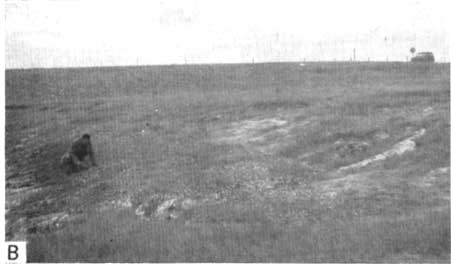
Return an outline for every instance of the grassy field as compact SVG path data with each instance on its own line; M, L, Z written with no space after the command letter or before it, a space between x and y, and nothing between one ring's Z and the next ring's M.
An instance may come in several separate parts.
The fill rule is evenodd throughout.
M450 262L450 69L448 64L374 63L307 63L302 67L296 63L93 68L6 70L6 228L7 240L28 240L28 261L39 262L158 262L220 261L225 262ZM67 176L58 167L59 158L76 138L86 132L91 134L100 166Z

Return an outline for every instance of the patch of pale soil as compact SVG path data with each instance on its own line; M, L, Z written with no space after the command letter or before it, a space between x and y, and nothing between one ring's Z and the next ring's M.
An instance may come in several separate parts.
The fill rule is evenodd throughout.
M232 123L228 126L214 129L212 133L214 139L217 143L236 144L241 145L252 151L256 151L270 154L280 147L290 144L291 135L290 133L293 129L307 125L312 121L308 119L301 122L295 122L295 118L288 115L283 119L278 117L274 118L258 119L246 120Z
M344 177L328 180L318 182L313 185L315 191L321 198L326 199L332 199L336 197L340 193L353 190L358 192L359 194L364 195L372 191L382 189L382 185L378 182L374 180L370 177L373 172L365 172L363 173L350 174Z
M179 218L184 212L198 206L219 203L224 201L219 194L214 193L198 199L191 198L175 197L175 196L168 198L156 197L152 200L147 201L140 204L135 210L135 214L144 220L170 220Z
M39 187L35 187L29 186L30 187L14 188L6 188L6 199L5 206L6 210L19 206L22 202L34 194L41 192L43 189Z
M11 234L10 240L26 240L27 234L41 232L47 232L56 230L62 228L68 224L68 223L77 219L77 216L71 215L65 212L56 212L58 213L53 213L30 218L22 217L13 222L6 222L6 226ZM14 230L14 232L10 231Z
M168 201L177 199L177 196L169 194L155 194L148 197L143 201L141 201L135 210L135 214L143 219L148 220L155 216L155 213L158 208L163 204Z
M219 135L218 141L221 142L233 144L241 144L251 142L259 142L264 141L266 135L270 132L284 134L288 132L284 128L288 122L284 120L276 118L267 118L269 119L251 120L247 120L230 124L232 125L223 132L223 136Z
M69 216L67 213L63 212L57 212L59 213L54 213L47 215L45 215L30 219L29 221L32 222L31 226L38 229L45 230L49 230L59 228L63 224L69 220Z
M413 182L414 185L425 188L432 187L436 185L444 182L448 180L449 181L450 172L450 168L448 167L442 167L444 168L439 168L432 170L424 176Z
M433 107L430 106L428 107L423 110L423 114L424 116L428 116L432 114L433 114L434 110Z
M416 144L414 140L417 139L425 134L426 131L423 127L423 129L416 131L413 136L410 137L396 144L390 149L382 153L376 155L372 157L356 163L346 166L339 168L339 171L342 171L352 169L358 169L366 166L370 164L375 162L384 160L391 157L404 154L405 152L414 151Z
M168 211L173 211L171 210L175 209L175 204L177 200L176 198L172 198L174 199L167 200L163 202L163 203L159 205L154 213L155 217L160 218L164 217L167 211L167 213L169 213L168 217L175 218L175 216Z
M133 205L130 197L126 196L119 199L115 200L108 201L104 203L100 206L99 210L115 209L132 208Z
M383 131L381 131L377 132L374 136L374 138L378 141L384 140L390 137L391 136L387 133Z

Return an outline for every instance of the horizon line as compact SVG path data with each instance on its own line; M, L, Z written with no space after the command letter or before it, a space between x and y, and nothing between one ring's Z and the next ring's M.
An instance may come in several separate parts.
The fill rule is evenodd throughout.
M73 69L106 68L129 67L150 67L173 66L190 66L213 65L226 65L249 64L265 64L288 63L353 63L412 63L411 61L399 60L298 60L296 61L264 61L254 62L250 61L242 62L226 62L186 63L180 63L146 64L129 64L107 65L96 65L74 66L68 66L32 67L13 67L9 68L5 66L5 71L10 70L25 70L56 69ZM432 64L449 64L451 61L436 61Z

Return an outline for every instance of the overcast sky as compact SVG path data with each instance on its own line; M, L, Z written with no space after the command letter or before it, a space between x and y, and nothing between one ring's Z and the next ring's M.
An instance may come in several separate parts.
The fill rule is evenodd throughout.
M413 45L419 51L433 51L437 61L449 61L449 0L437 1L411 0L370 1L280 0L267 1L195 0L171 1L101 1L87 0L45 1L41 0L25 1L6 1L6 68L91 66L149 64L249 62L315 60L350 60L355 47L357 60L406 60L410 55L409 50Z

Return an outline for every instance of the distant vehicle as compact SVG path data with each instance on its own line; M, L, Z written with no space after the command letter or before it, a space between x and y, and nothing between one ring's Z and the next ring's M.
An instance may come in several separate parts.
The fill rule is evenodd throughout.
M434 56L432 52L419 52L413 57L412 57L411 61L414 62L434 62L435 60Z

